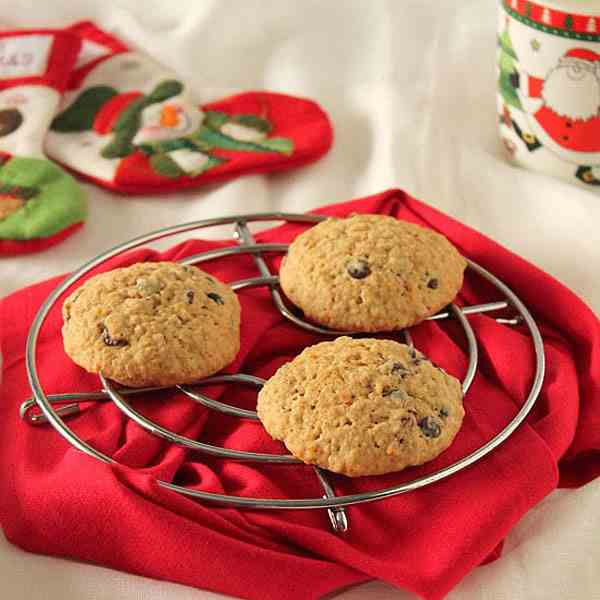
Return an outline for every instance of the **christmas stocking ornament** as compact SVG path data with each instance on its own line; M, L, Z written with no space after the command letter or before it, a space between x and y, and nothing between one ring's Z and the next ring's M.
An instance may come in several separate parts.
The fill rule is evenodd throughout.
M61 168L44 157L42 149L43 139L59 104L60 96L66 86L79 51L80 42L76 35L54 30L28 30L0 32L0 255L9 255L42 250L65 238L82 224L86 215L86 207L82 191L77 183Z
M308 100L266 92L245 93L199 107L188 87L173 72L142 53L130 51L126 45L87 21L68 28L82 39L82 48L61 111L54 120L46 140L46 149L49 155L72 170L102 186L127 194L154 193L193 187L247 173L268 172L291 168L316 160L328 150L332 141L332 130L327 116L317 104Z

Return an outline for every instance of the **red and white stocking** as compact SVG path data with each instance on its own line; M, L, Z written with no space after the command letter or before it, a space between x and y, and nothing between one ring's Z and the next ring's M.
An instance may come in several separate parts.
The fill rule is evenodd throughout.
M52 30L24 30L0 32L0 255L15 254L42 250L65 238L83 223L86 215L85 201L79 185L62 168L48 160L43 153L43 140L59 104L61 94L65 88L79 52L80 44L78 37L68 32Z
M267 92L245 93L199 107L185 82L172 71L142 53L131 51L122 42L88 22L73 25L69 30L82 38L82 49L60 112L54 120L46 140L46 149L49 155L72 170L105 187L129 194L162 192L192 187L249 173L277 171L298 166L316 160L328 150L332 141L332 130L326 114L313 101Z

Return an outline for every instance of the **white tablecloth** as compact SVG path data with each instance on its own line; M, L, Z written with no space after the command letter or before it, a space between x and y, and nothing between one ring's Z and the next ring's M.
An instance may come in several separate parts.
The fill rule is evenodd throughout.
M312 1L295 2L279 0L144 2L81 0L62 0L49 3L15 0L0 4L0 23L8 27L60 26L89 17L177 70L205 100L246 89L268 89L312 97L321 102L333 120L337 140L329 155L313 166L275 177L251 176L212 189L165 197L123 198L84 184L90 203L90 220L84 231L46 253L0 261L0 296L47 277L67 271L115 243L162 226L219 214L280 209L299 211L399 186L516 251L569 285L598 312L600 308L600 196L542 176L516 169L506 164L496 135L495 84L495 42L496 8L494 0ZM600 543L600 480L579 490L555 492L526 516L510 534L501 559L470 574L449 597L465 599L560 599L600 597ZM26 554L0 538L0 597L15 600L168 598L172 600L216 598L214 594L68 561ZM346 599L405 599L413 596L375 581L340 595Z

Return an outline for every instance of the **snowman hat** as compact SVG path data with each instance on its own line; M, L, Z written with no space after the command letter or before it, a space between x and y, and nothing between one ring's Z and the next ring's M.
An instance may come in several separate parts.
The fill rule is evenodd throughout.
M564 54L564 58L574 58L591 62L596 62L600 61L600 55L593 51L585 48L576 48L570 50Z

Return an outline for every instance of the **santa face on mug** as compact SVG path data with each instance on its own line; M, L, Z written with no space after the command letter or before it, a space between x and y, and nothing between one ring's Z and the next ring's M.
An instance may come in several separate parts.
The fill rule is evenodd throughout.
M600 62L573 57L561 58L558 65L548 73L542 91L542 95L545 105L560 116L575 120L587 120L598 116L600 105Z
M596 192L600 192L600 0L499 0L497 71L499 124L501 136L513 162L520 166L544 172L571 182L596 187Z
M565 160L578 165L600 164L600 55L588 49L579 48L571 50L558 60L558 64L548 72L545 80L521 73L519 91L525 107L529 108L529 120L533 131L542 144Z

